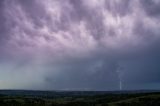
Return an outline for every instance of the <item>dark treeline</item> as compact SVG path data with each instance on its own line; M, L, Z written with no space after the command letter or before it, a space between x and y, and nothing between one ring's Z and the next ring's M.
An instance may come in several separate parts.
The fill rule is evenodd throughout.
M81 93L78 97L78 93L76 96L67 95L58 97L51 98L50 95L48 98L46 94L43 98L43 96L31 96L19 95L17 96L0 94L0 106L160 106L160 93L135 93L129 94L125 93L127 94L109 94L91 95L81 95Z

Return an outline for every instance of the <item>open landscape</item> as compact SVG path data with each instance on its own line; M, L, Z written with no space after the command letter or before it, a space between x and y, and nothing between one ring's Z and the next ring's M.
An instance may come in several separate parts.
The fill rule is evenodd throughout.
M160 0L0 0L0 106L160 106Z
M123 92L117 91L39 91L19 90L1 90L0 93L0 106L159 106L160 104L160 92L156 91L121 91Z

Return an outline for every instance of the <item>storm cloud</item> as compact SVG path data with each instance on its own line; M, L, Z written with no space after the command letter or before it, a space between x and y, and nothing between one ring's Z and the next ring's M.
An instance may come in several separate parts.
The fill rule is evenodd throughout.
M160 2L157 0L44 0L0 0L0 15L1 13L0 22L0 88L15 89L31 89L54 90L120 90L120 81L122 84L122 89L160 89L160 19L159 21L160 13Z

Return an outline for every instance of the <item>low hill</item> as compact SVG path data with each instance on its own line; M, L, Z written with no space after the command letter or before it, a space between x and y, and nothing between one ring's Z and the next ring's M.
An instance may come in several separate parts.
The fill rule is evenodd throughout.
M0 90L0 106L160 106L160 92L156 91L110 91L85 91L38 91L20 90Z

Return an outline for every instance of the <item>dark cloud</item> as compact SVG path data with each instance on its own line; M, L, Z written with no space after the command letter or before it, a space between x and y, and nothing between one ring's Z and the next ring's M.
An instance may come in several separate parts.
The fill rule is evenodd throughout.
M123 2L119 1L121 2L115 1L108 1L106 0L105 3L105 8L110 11L115 15L117 15L124 16L130 14L132 11L132 6L131 8L132 5L130 0L124 0Z
M114 62L112 59L111 61L103 59L97 58L98 59L91 58L89 59L85 59L77 61L77 60L72 62L68 62L64 64L61 64L61 68L57 69L62 73L58 75L53 77L53 74L48 75L45 79L47 85L51 88L59 89L63 89L70 90L68 89L83 90L111 90L118 87L118 82L116 70L117 70L118 66L117 62ZM49 72L52 73L52 72L53 71Z
M159 17L160 15L160 2L157 0L142 0L141 3L145 11L149 16L154 17Z
M5 24L5 20L6 20L3 14L3 12L4 4L3 6L4 0L3 0L1 1L0 2L0 15L1 13L0 21L1 25L0 26L0 43L4 42L6 38L6 34L7 30Z
M1 88L13 88L36 89L44 89L75 90L116 90L121 88L120 82L122 82L122 89L158 89L160 81L159 75L160 75L159 67L160 57L160 38L159 4L159 0L144 0L140 1L122 0L104 0L100 1L96 0L49 0L45 1L41 0L28 0L24 1L20 0L2 0L0 3L0 45L0 81L6 84Z

